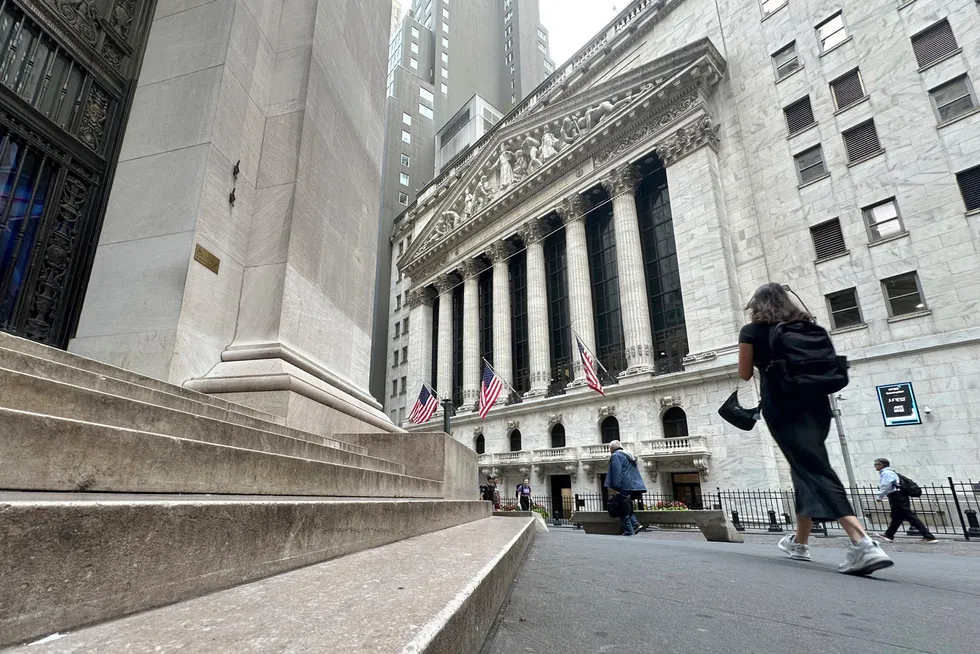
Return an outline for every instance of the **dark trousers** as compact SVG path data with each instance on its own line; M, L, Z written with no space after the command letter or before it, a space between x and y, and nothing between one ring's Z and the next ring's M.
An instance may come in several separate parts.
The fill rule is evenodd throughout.
M629 496L634 505L635 510L644 511L643 497L644 491L628 491Z
M519 499L520 505L522 511L529 511L531 507L531 500L530 496L521 495Z
M925 539L933 540L935 537L928 528L918 517L911 507L909 498L900 492L896 491L889 494L888 498L891 510L891 521L885 535L892 539L905 520L920 532Z

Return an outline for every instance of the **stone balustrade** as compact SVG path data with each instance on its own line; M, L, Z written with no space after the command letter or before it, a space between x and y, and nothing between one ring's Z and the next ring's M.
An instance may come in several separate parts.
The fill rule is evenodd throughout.
M700 436L689 436L687 437L659 439L641 442L640 457L659 456L671 456L679 454L701 454L709 452L706 439Z

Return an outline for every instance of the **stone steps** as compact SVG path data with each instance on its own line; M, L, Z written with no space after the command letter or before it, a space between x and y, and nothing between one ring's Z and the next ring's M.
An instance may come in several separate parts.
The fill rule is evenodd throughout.
M284 426L280 417L254 412L267 417L256 417L245 407L222 401L218 403L212 402L216 398L188 391L189 397L110 377L21 352L0 348L0 369L10 370L77 387L209 418L319 444L366 455L366 449L343 441L301 431ZM4 396L0 393L0 406L19 408L4 403ZM169 386L170 391L179 391L179 387ZM62 417L76 417L68 414ZM226 403L230 408L221 405Z
M332 446L341 442L296 432L310 440L286 436L166 407L87 389L23 373L0 368L0 407L157 434L174 435L184 439L253 450L400 474L405 474L405 465L361 454L366 448L348 444L341 448Z
M87 358L25 339L0 331L0 356L6 351L20 353L97 375L191 400L236 413L285 426L285 419L278 416L201 393Z
M399 651L413 641L420 647L408 651L477 652L534 533L531 523L490 517L490 505L477 501L355 500L346 498L146 496L63 493L0 493L0 561L5 577L0 589L0 646L16 644L157 607L165 608L90 628L24 651L173 651ZM284 575L280 573L333 559L337 560ZM436 647L448 641L460 647Z
M50 491L89 491L155 493L193 493L381 497L443 497L443 482L374 469L308 459L148 432L4 408L0 408L0 489ZM361 456L337 451L337 455Z

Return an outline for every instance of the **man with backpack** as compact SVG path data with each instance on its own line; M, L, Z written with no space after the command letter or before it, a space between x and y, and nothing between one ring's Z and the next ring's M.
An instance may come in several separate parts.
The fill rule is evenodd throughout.
M905 520L923 536L922 543L935 544L938 540L911 508L910 497L921 495L921 491L915 482L901 475L890 467L890 460L883 458L879 458L874 461L874 466L879 473L879 492L877 496L877 501L882 502L887 496L891 511L891 520L887 531L878 535L885 540L893 541L896 533Z
M623 535L632 536L643 528L634 514L632 508L632 500L637 499L642 500L642 494L647 490L640 474L635 456L625 450L620 441L616 440L609 443L611 455L605 486L621 497L610 498L610 506L622 503L622 509L616 511L620 519L623 530Z

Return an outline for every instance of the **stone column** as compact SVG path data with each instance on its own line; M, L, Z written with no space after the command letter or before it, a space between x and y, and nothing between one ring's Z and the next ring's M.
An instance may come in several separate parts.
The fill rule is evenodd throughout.
M625 165L612 170L601 183L612 198L621 309L625 340L626 369L621 376L653 372L653 343L649 311L635 193L639 178L636 168L631 165Z
M595 352L594 318L591 281L585 226L585 218L592 205L587 199L579 195L575 195L563 201L557 210L565 225L568 290L571 327L574 333L572 340L572 361L574 378L569 387L580 386L586 384L584 370L574 337L576 333L588 348Z
M481 373L479 308L478 295L478 275L486 267L480 259L468 259L461 265L461 271L464 282L463 295L463 405L460 409L471 410L476 406L480 390Z
M498 241L492 245L488 253L493 265L493 359L492 363L498 375L508 384L513 385L512 335L512 310L509 280L509 259L517 249L508 241ZM498 403L505 402L510 394L509 390L498 397Z
M452 299L453 289L458 281L456 276L450 272L436 277L435 286L439 294L440 306L439 304L437 358L437 365L438 369L434 387L442 398L452 398L453 382L452 376L453 370L452 360L453 348Z
M527 293L530 366L530 389L524 397L542 396L546 394L551 378L550 353L548 334L548 318L546 285L547 281L543 245L544 238L547 234L547 227L541 220L535 219L521 226L519 233L527 248Z
M409 359L408 367L409 393L412 394L418 390L423 382L435 387L432 366L431 346L433 325L433 317L432 306L435 294L431 288L420 288L409 292L408 301L410 310Z

